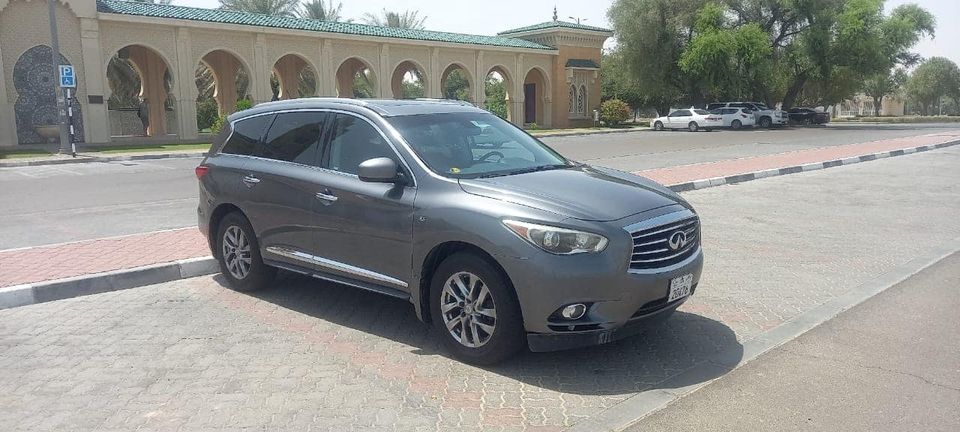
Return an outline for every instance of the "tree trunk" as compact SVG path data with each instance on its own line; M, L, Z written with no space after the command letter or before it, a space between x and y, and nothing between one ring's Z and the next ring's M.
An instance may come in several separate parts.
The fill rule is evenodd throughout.
M879 117L881 114L881 112L883 96L882 95L878 97L874 97L874 116Z
M800 73L795 79L788 89L783 99L782 109L787 109L792 108L800 91L805 83L807 77L807 73Z

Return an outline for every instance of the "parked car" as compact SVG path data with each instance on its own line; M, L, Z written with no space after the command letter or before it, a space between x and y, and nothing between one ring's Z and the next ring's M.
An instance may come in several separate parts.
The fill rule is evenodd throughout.
M752 111L742 108L722 107L710 111L711 114L722 117L722 126L738 130L744 127L751 127L755 125L755 118Z
M753 112L757 126L764 128L769 128L773 126L788 125L788 118L787 113L782 110L772 109L762 103L756 102L719 102L708 104L707 109L712 110L725 107L744 108Z
M671 130L680 129L686 129L692 132L696 132L701 129L709 132L714 128L722 127L722 120L718 115L714 115L705 110L694 109L681 109L672 111L669 115L656 118L652 121L651 127L658 131L667 129Z
M816 109L801 107L796 107L788 110L788 116L791 123L808 125L813 124L825 124L830 122L830 114L825 112L814 110Z
M671 190L645 178L619 171L570 161L513 125L479 108L454 102L310 98L266 103L232 115L196 171L199 182L199 225L227 283L239 292L269 287L278 268L411 301L418 318L435 325L450 353L467 362L486 364L499 362L526 346L536 352L603 344L641 331L647 324L667 318L697 289L703 263L699 217L690 204ZM488 144L494 135L501 140L494 150ZM474 139L482 135L487 143L479 147Z

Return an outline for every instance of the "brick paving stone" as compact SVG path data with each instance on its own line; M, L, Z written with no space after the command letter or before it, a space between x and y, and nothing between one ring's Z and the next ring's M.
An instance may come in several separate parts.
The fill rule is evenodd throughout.
M594 348L554 353L526 353L501 365L482 369L450 360L430 327L415 320L411 305L403 301L282 272L272 289L248 295L229 290L217 275L4 310L0 314L0 431L110 430L376 430L559 431L666 380L723 349L736 349L744 342L843 293L934 246L960 239L960 196L955 185L960 184L960 148L952 148L846 167L684 193L702 215L706 266L697 294L669 321L643 335Z

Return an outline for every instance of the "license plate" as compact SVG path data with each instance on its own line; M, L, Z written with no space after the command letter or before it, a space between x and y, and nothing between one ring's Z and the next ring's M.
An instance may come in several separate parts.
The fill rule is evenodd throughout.
M670 280L670 289L668 298L668 302L672 302L674 301L690 295L692 287L692 274L687 274Z

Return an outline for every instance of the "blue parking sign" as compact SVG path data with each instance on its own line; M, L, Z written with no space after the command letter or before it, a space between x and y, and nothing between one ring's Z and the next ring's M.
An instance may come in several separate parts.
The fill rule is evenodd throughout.
M76 88L76 79L73 66L67 65L59 65L59 77L60 87L67 88Z

